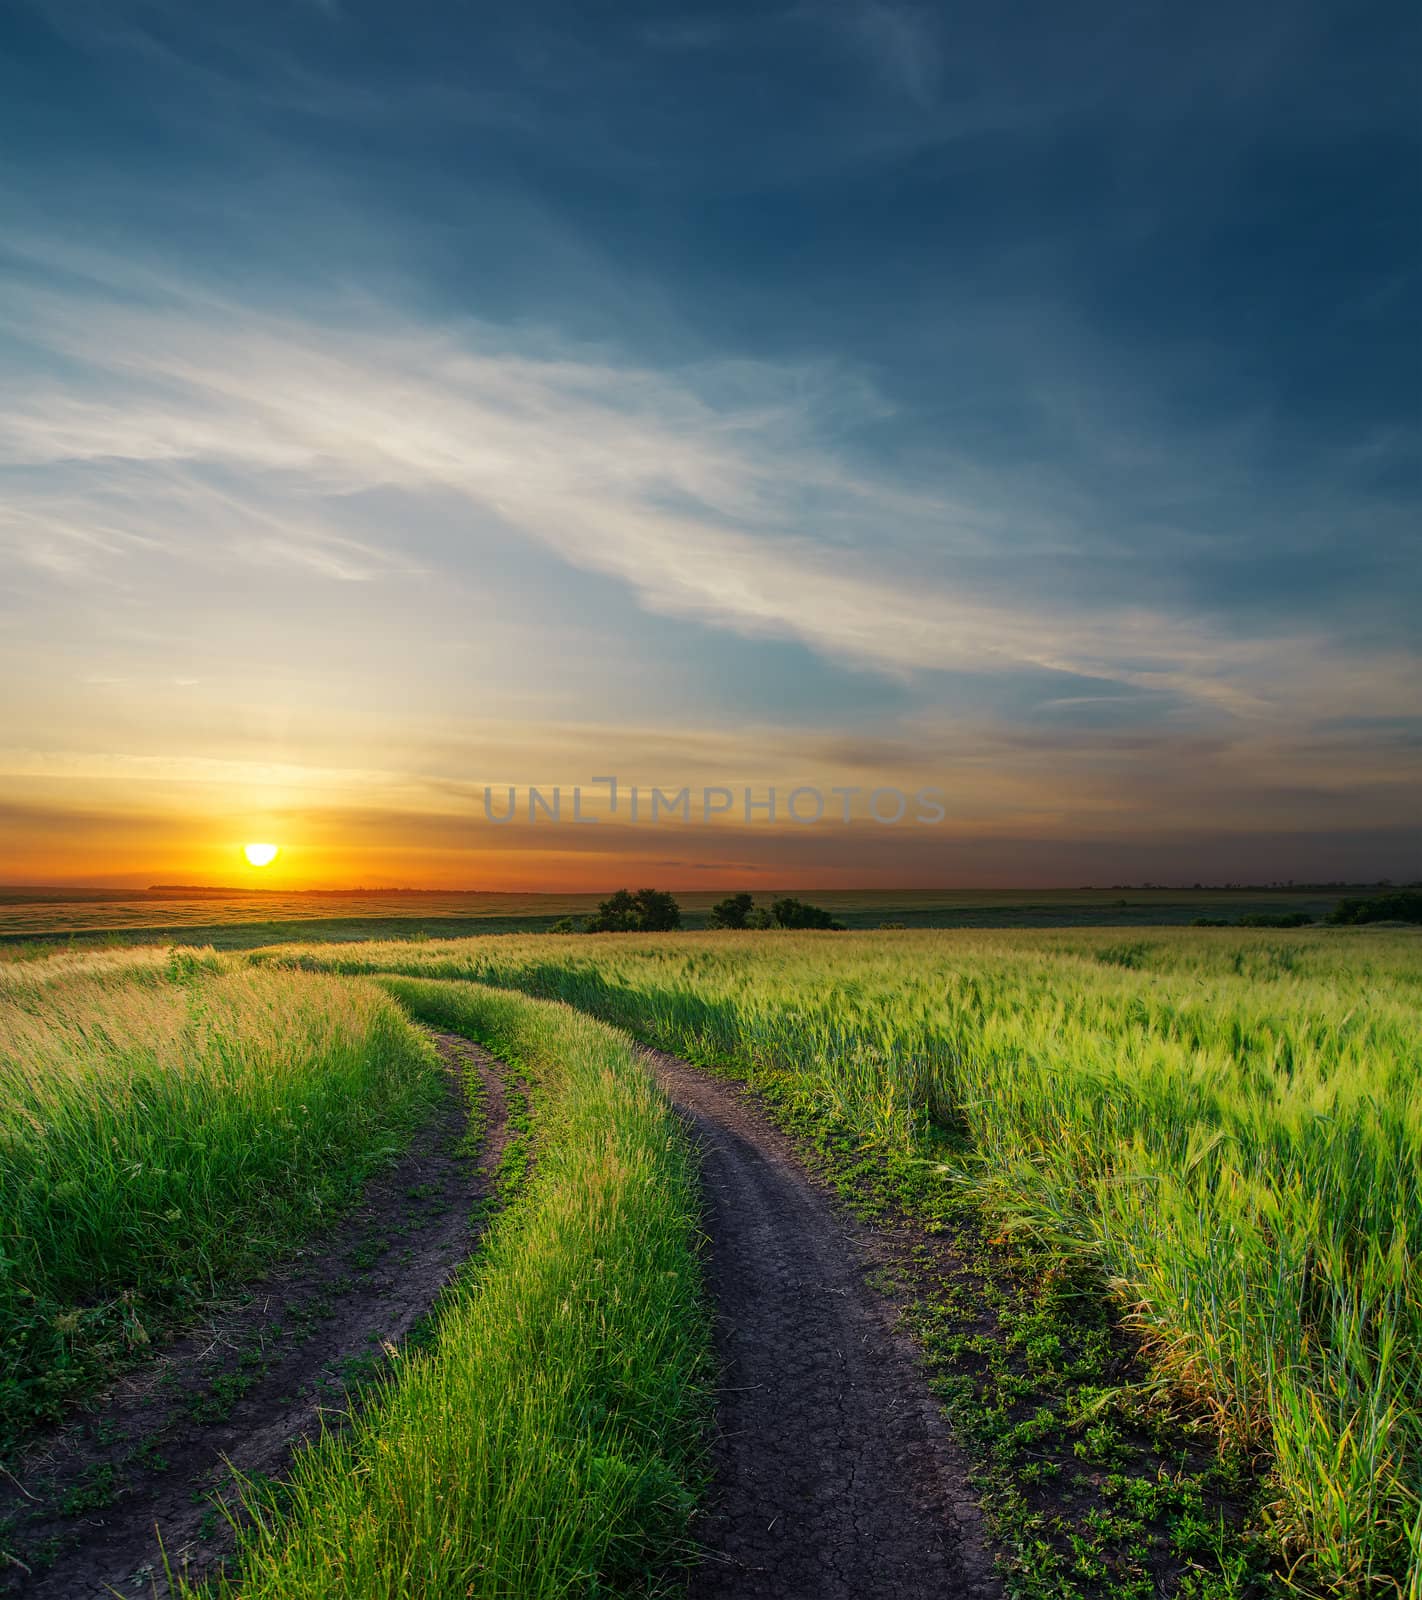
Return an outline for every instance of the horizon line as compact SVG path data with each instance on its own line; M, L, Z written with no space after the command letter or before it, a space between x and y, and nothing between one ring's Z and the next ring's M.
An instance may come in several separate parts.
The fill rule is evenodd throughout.
M778 891L835 895L989 894L1026 893L1055 894L1128 892L1149 893L1233 892L1252 891L1300 892L1376 888L1418 887L1419 880L1386 877L1370 879L1162 882L1147 880L1131 883L1052 885L1037 883L1010 883L994 885L940 884L904 887L785 884L773 888L675 887L662 892L692 896L746 892L765 896ZM115 898L161 894L270 896L451 895L564 899L601 897L632 886L628 883L602 889L493 889L450 886L428 887L385 885L278 887L180 883L121 886L100 884L0 882L0 894L85 893Z

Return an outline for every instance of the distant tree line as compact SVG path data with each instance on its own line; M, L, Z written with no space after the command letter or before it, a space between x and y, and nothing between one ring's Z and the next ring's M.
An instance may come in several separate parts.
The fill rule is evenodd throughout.
M843 930L844 926L823 909L791 897L778 898L768 906L756 906L750 893L742 892L727 897L711 908L709 927L735 930L756 929L806 929Z
M562 917L552 924L549 931L557 934L625 932L650 933L678 930L682 925L680 906L672 894L647 887L634 891L622 889L599 903L597 912L581 925L571 917ZM844 926L823 909L791 897L783 897L766 906L757 906L749 893L737 893L718 902L711 910L709 926L718 929L811 929L842 930Z
M1344 898L1322 920L1331 925L1357 925L1387 921L1422 924L1422 892L1408 889L1369 898ZM1290 928L1311 924L1314 919L1305 912L1293 912L1278 914L1256 913L1243 915L1232 923L1226 919L1195 918L1192 927Z
M1415 890L1404 890L1387 895L1371 898L1342 899L1328 916L1327 921L1332 924L1353 925L1383 921L1397 921L1422 925L1422 893Z

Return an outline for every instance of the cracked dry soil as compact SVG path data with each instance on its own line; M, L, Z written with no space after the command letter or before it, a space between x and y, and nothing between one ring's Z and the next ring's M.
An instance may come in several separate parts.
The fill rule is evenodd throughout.
M706 1554L690 1580L690 1600L987 1600L1000 1594L966 1470L908 1335L897 1326L901 1307L868 1284L866 1275L883 1261L871 1230L843 1215L745 1093L663 1053L647 1050L658 1078L701 1149L709 1292L716 1308L716 1342L721 1368L712 1493L694 1531Z
M0 1515L15 1519L5 1546L16 1553L0 1569L0 1595L33 1600L146 1599L169 1592L161 1558L194 1580L212 1571L232 1550L233 1534L218 1505L232 1503L233 1482L226 1462L249 1475L280 1477L303 1442L344 1423L360 1380L382 1364L431 1307L473 1247L478 1230L476 1207L487 1195L508 1135L504 1083L489 1055L454 1034L433 1033L449 1079L444 1105L393 1169L371 1181L357 1207L280 1272L244 1289L241 1300L91 1401L82 1417L33 1443L16 1475L0 1477ZM476 1070L484 1086L485 1134L476 1162L460 1151L468 1117L460 1077Z

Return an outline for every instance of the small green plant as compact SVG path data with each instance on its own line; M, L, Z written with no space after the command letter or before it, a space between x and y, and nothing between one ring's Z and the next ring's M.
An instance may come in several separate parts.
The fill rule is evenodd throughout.
M111 1505L118 1492L118 1475L115 1466L106 1463L90 1468L65 1494L60 1502L60 1511L64 1516L73 1517Z

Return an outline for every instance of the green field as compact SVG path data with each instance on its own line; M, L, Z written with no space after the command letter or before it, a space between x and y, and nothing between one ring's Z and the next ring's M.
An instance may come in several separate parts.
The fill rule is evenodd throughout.
M692 1156L671 1114L624 1035L563 1008L465 984L372 983L249 966L232 957L177 952L67 955L10 965L0 977L0 1470L15 1484L36 1425L68 1414L105 1380L141 1363L244 1278L256 1276L353 1200L363 1178L391 1163L436 1098L434 1051L414 1020L457 1030L498 1050L538 1109L531 1177L526 1154L500 1171L503 1209L438 1307L426 1336L374 1385L354 1427L299 1454L273 1520L272 1484L245 1484L252 1518L239 1571L215 1592L247 1596L571 1595L595 1574L616 1593L682 1553L707 1416L707 1321L701 1304ZM102 1459L70 1501L74 1514L109 1503L117 1474ZM10 1552L25 1518L0 1522L0 1576L37 1569ZM102 1406L87 1430L105 1444Z
M243 949L296 939L325 941L545 931L561 917L585 918L595 910L602 895L456 892L383 892L129 891L0 888L0 948L35 941L107 939L115 943L174 943ZM1201 917L1236 921L1242 916L1303 914L1320 921L1345 894L1367 891L1307 887L1268 889L1127 889L940 891L757 890L763 902L788 893L821 905L851 928L877 928L886 921L910 928L969 927L1184 926ZM725 891L678 893L686 928L705 927L711 907Z
M967 1183L992 1214L1096 1265L1169 1383L1211 1414L1221 1436L1270 1455L1272 1536L1333 1592L1368 1592L1390 1581L1422 1583L1422 1285L1415 1248L1422 1233L1422 937L1399 932L1124 932L1056 934L719 935L472 942L290 954L298 964L351 974L374 968L500 984L557 997L693 1059L732 1065L822 1126L849 1131L868 1149L933 1159L946 1183Z
M578 1593L630 1593L684 1541L706 1410L707 1332L698 1304L694 1173L689 1151L624 1038L585 1017L468 985L402 982L390 986L413 1015L482 1040L535 1075L549 1104L533 1183L443 1311L434 1350L405 1363L399 1378L344 1436L302 1456L272 1524L259 1519L239 1574L202 1592L226 1600L458 1594L549 1600Z
M1242 1600L1267 1594L1419 1597L1422 1569L1422 932L1388 929L1116 929L546 936L276 946L249 955L151 951L50 954L0 970L0 1345L5 1362L0 1421L16 1438L143 1348L264 1251L280 1251L402 1143L431 1100L431 1059L420 1022L479 1039L534 1085L536 1160L437 1317L428 1347L394 1369L349 1431L303 1454L279 1492L256 1484L242 1562L214 1592L235 1597L445 1593L456 1578L479 1596L630 1593L685 1558L685 1522L703 1482L707 1326L697 1259L694 1163L634 1040L743 1080L858 1204L979 1241L1004 1332L985 1335L961 1284L939 1282L918 1312L940 1390L978 1455L982 1489L1012 1595ZM1223 1465L1144 1469L1134 1433L1202 1438ZM1141 1376L1122 1386L1080 1352L1129 1341ZM1153 1515L1173 1543L1169 1581L1132 1555ZM1032 1510L1058 1449L1068 1464L1059 1519ZM1229 1484L1236 1509L1211 1526L1200 1485Z
M0 1459L29 1422L59 1415L66 1402L191 1312L223 1281L251 1272L352 1196L428 1111L434 1092L433 1054L389 998L374 987L249 968L214 955L148 953L70 956L0 968Z

